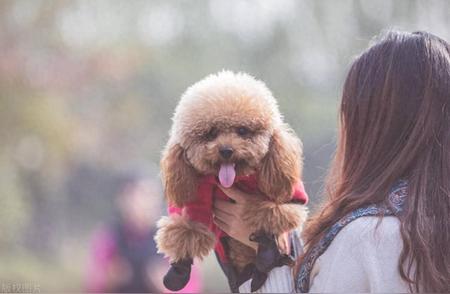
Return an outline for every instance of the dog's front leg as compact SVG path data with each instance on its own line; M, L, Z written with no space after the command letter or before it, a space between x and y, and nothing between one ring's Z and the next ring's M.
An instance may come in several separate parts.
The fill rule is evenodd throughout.
M259 232L261 231L273 234L278 236L285 232L300 228L306 219L308 211L306 206L296 203L278 203L268 200L261 200L249 203L244 207L243 220L249 226L253 232Z
M170 259L171 266L168 272L164 278L164 284L169 290L176 291L181 290L188 283L190 276L191 266L193 262L193 258L205 258L213 248L215 243L215 236L204 224L191 220L185 215L174 215L162 217L158 223L158 230L155 239L158 248L158 252L163 254Z

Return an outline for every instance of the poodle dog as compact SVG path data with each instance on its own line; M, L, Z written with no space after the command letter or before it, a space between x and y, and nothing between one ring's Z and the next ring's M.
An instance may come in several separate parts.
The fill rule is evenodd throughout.
M301 142L282 118L275 99L265 84L246 74L224 71L209 76L192 86L183 94L175 111L169 140L163 152L161 167L166 199L169 204L169 216L158 221L158 230L155 236L159 251L171 259L171 267L164 278L164 283L167 288L174 291L182 289L188 281L193 258L203 259L214 249L221 265L227 264L239 277L251 267L252 291L263 285L269 269L288 263L284 254L267 254L267 250L277 247L276 237L285 232L297 228L304 222L307 212L304 205L308 199L301 182L302 166L302 151ZM212 204L214 198L231 200L218 188L219 184L225 187L235 186L249 193L261 196L245 208L245 223L256 233L251 236L259 245L257 252L222 232L213 222ZM263 256L262 261L257 256Z

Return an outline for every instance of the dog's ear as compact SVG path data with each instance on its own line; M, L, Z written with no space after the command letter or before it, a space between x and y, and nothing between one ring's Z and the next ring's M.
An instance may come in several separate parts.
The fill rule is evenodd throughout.
M289 127L285 123L282 127L275 130L272 136L268 153L263 159L261 167L258 173L258 186L261 191L271 199L277 202L285 202L291 199L294 186L301 178L302 162L302 143Z
M197 174L193 167L189 165L185 158L184 149L178 144L173 144L167 146L163 153L161 161L161 169L163 184L165 192L165 195L169 203L181 208L186 203L195 199L196 198L197 182Z

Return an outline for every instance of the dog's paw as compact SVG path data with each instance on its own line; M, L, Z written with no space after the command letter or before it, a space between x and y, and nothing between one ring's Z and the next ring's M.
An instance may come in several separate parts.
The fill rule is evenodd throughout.
M189 258L197 258L204 259L214 247L215 243L215 235L203 224L190 220L185 217L178 215L173 215L169 217L163 217L157 222L158 230L155 236L155 240L158 248L158 253L162 253L167 257L169 257L171 262Z
M247 204L244 208L243 219L250 227L254 232L258 231L262 231L275 234L276 235L298 228L305 222L308 211L306 206L293 203L283 203L281 204L270 201L264 200L262 201L252 202Z

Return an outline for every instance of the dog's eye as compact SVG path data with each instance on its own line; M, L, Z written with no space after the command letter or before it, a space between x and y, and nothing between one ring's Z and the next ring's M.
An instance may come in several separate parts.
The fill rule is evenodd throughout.
M238 127L237 130L237 134L241 136L246 136L250 134L250 130L248 128L244 127Z
M214 128L211 128L204 136L206 140L214 140L218 135L218 129Z

